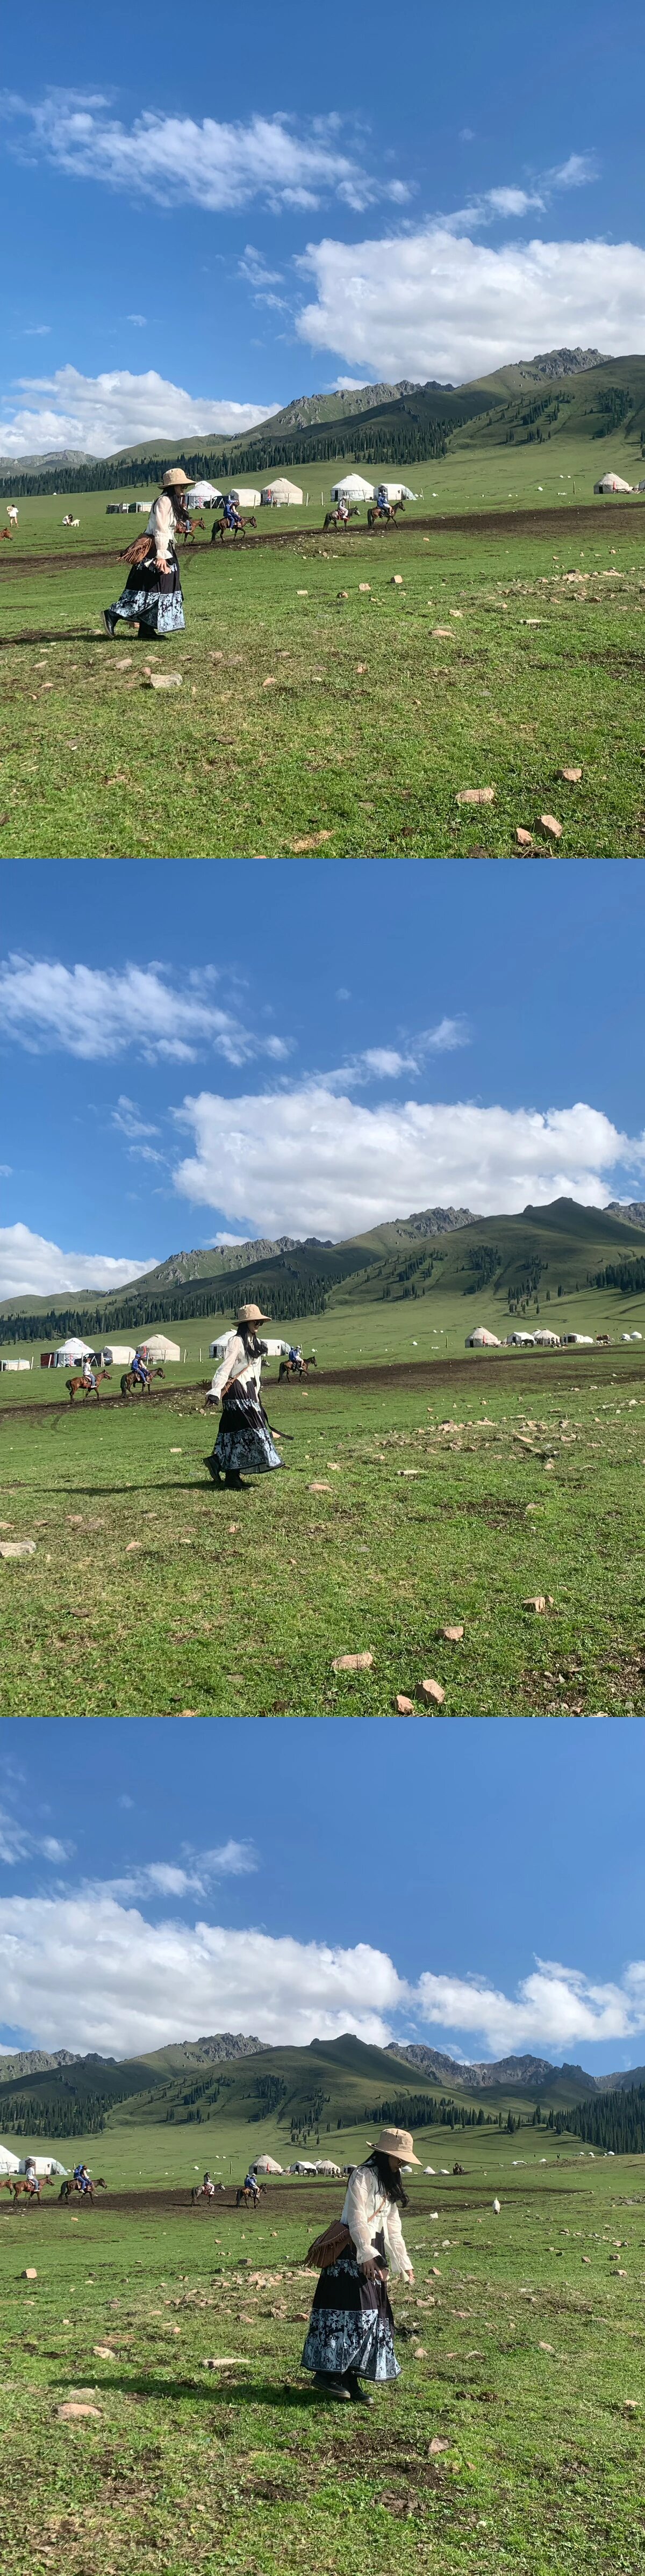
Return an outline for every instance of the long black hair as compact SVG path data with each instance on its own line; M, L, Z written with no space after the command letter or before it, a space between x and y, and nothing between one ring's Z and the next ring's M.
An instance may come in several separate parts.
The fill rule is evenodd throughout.
M373 2169L382 2187L389 2199L403 2208L408 2208L408 2197L403 2186L400 2167L393 2168L386 2152L375 2149L365 2161L368 2168Z

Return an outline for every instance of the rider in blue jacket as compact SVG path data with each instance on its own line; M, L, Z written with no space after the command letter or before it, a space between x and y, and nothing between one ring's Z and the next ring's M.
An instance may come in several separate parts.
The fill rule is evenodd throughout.
M149 1386L149 1373L146 1367L140 1350L137 1350L132 1365L132 1376L140 1382L145 1389Z

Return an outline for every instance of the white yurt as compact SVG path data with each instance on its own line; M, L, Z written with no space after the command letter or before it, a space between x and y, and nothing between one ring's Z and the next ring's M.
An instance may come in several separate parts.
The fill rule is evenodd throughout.
M332 503L341 499L352 501L372 502L374 495L374 486L356 473L350 473L339 481L335 486L331 487L331 496Z
M187 493L186 500L188 510L207 507L212 508L221 505L222 493L206 479L195 483Z
M26 2173L28 2163L39 2178L46 2179L50 2174L65 2178L69 2170L52 2155L32 2156L21 2158L18 2169L21 2174Z
M0 1363L0 1369L4 1372L19 1372L30 1369L31 1364L29 1360L22 1358L17 1359L3 1360Z
M558 1334L548 1329L536 1330L533 1338L536 1345L555 1347L560 1347L560 1338Z
M303 505L303 491L286 477L279 477L261 491L261 505L268 506Z
M104 1347L101 1357L103 1366L112 1366L130 1367L135 1355L134 1346L112 1345Z
M594 493L599 494L615 492L626 493L630 492L632 488L629 483L612 472L608 472L600 481L594 485Z
M72 1337L54 1353L54 1365L58 1367L65 1367L76 1364L87 1356L94 1357L90 1347L77 1337Z
M229 1345L235 1337L235 1328L228 1328L216 1341L211 1342L209 1355L219 1363L224 1357Z
M266 1351L269 1358L287 1356L290 1345L285 1340L273 1339L266 1340L266 1338L263 1334L261 1337L265 1342Z
M230 496L236 506L241 510L254 511L261 506L261 495L260 491L252 488L232 489Z
M180 1362L181 1358L181 1347L170 1340L161 1332L156 1332L149 1336L144 1344L140 1346L146 1352L149 1359L155 1363Z
M418 496L402 483L382 481L372 487L371 498L376 499L378 491L384 491L388 501L392 503L398 501L415 500Z
M253 2161L252 2170L257 2173L276 2174L282 2174L284 2168L271 2157L267 2155L262 2155Z
M478 1327L466 1339L465 1348L489 1347L501 1347L501 1341L486 1328Z
M9 2147L0 2142L0 2176L4 2177L10 2174L20 2172L20 2161Z
M341 2168L330 2159L317 2160L316 2167L316 2172L321 2175L333 2178L340 2178L341 2172Z
M531 1334L520 1331L514 1331L511 1335L507 1337L507 1346L529 1346L533 1347L535 1337Z
M642 1334L637 1330L633 1330L630 1337L632 1341L642 1341Z

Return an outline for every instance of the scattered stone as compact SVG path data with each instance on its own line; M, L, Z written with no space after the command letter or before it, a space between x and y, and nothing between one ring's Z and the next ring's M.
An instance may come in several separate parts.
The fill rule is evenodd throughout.
M429 2454L432 2458L448 2451L450 2447L449 2441L435 2436L432 2439L429 2446Z
M398 1714L414 1714L414 1704L412 1700L403 1694L398 1694L396 1701L396 1710Z
M349 1670L366 1670L372 1667L374 1659L372 1653L368 1651L357 1654L346 1654L332 1659L332 1668L335 1672Z
M251 2367L250 2356L236 2355L238 2356L227 2356L209 2357L202 2361L202 2366L209 2370L214 2370L240 2366Z
M294 854L306 853L312 851L327 841L332 837L331 831L327 829L300 839L291 845Z
M540 2341L539 2348L543 2351L553 2355L554 2349L548 2342Z
M28 2267L24 2272L22 2277L28 2280L37 2280L37 2270L32 2267Z
M391 578L391 582L390 586L403 586L403 577L399 575L393 575Z
M440 639L452 639L452 629L445 627L437 627L431 631L434 637Z
M560 770L559 775L560 779L567 783L579 783L582 777L582 767L565 767Z
M346 590L341 590L337 595L338 601L347 600L349 595ZM297 595L306 595L308 594L301 593Z
M562 824L553 816L546 814L540 816L539 820L541 829L550 837L558 841L562 834Z
M118 670L125 670L131 668L132 664L132 657L126 657L117 661L114 667Z
M450 614L453 619L463 620L464 613L455 609L451 609Z
M267 689L276 684L276 679L275 675L268 675L263 682L263 688Z
M139 1550L142 1544L143 1543L133 1539L131 1542L127 1543L126 1552L134 1552Z
M229 1535L237 1534L241 1525L237 1523L232 1523L227 1525Z
M171 1446L170 1455L182 1455L182 1449L176 1446Z
M36 1542L32 1540L21 1540L19 1541L5 1541L0 1544L0 1557L7 1559L27 1557L36 1553Z
M298 589L297 596L302 597L308 597L308 590L304 589ZM344 593L339 595L341 595L345 597L349 594Z
M308 1485L308 1490L312 1492L330 1492L331 1488L328 1482L324 1481L314 1481Z
M90 2418L101 2420L102 2410L92 2404L69 2401L57 2407L56 2414L60 2420L76 2420Z
M367 667L365 664L361 663L362 664L357 665L357 675L361 676L365 674Z
M516 827L516 840L520 848L533 851L535 845L532 833L521 827Z
M359 593L371 593L371 586L369 582L359 583Z
M547 1608L553 1606L553 1596L538 1595L524 1598L522 1606L526 1609L538 1614L546 1612Z
M479 805L492 804L495 796L495 788L491 786L478 789L469 788L458 792L456 801L461 805Z
M441 1637L448 1642L459 1642L463 1640L464 1634L464 1626L461 1624L457 1625L448 1625L443 1627L439 1632Z
M112 2347L107 2345L101 2345L93 2347L93 2356L106 2360L116 2361L118 2356Z
M419 1685L421 1698L441 1706L445 1698L445 1692L442 1686L435 1680L431 1678L424 1678Z
M157 691L162 691L182 686L183 682L181 674L167 674L161 675L151 674L143 683L144 687Z

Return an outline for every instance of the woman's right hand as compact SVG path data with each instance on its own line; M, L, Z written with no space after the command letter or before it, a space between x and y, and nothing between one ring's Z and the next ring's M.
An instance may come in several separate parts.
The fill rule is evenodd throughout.
M169 572L169 564L167 559L157 557L157 569L161 575L165 575Z
M363 2277L367 2280L373 2280L383 2278L383 2268L372 2259L362 2264L360 2268Z

